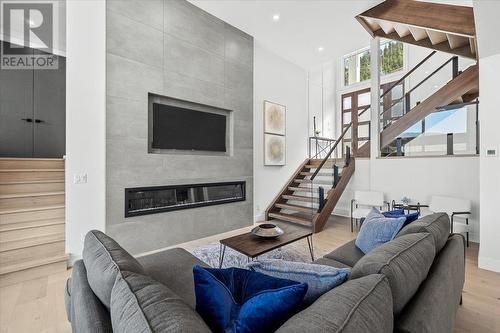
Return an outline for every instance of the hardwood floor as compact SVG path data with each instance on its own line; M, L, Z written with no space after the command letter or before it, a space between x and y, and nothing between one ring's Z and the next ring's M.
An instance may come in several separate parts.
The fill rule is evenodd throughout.
M63 296L65 282L71 271L68 271L5 287L0 288L0 333L26 333L37 332L48 333L71 332L71 328L66 319ZM466 266L466 281L463 296L463 304L458 311L455 332L482 332L486 333L500 332L500 274L477 268L478 245L472 242L467 251ZM316 257L321 256L355 237L355 233L350 233L349 219L333 216L323 231L314 235L314 242ZM219 239L240 233L248 228L230 232L178 245L189 250L197 246L215 241ZM304 240L292 245L308 247Z

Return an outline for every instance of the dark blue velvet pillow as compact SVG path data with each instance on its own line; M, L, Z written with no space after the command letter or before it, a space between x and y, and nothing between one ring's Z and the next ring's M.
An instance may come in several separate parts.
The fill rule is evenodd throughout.
M218 269L193 266L196 300L196 310L213 332L273 332L297 311L307 291L307 284L273 277L253 271L237 268Z
M405 217L406 219L403 225L403 227L412 222L418 219L419 215L419 211L413 213L405 214L404 210L402 209L398 209L394 210L381 213L386 217L395 218L401 217Z

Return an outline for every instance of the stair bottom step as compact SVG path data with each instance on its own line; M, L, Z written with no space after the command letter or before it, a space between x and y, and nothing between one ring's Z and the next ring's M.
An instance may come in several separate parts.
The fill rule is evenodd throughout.
M0 275L0 287L2 287L26 281L48 276L52 274L63 272L67 270L67 257L63 256L56 259L57 261L49 262L32 267L26 268L19 270L6 273Z

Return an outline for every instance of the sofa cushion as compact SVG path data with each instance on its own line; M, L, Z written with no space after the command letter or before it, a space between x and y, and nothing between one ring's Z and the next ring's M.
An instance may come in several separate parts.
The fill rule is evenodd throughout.
M327 258L332 259L342 263L351 267L352 267L365 255L355 244L355 239L337 248L328 254L323 257Z
M160 282L172 290L194 309L195 307L195 299L193 273L193 266L197 265L205 267L210 267L187 251L181 248L175 248L137 258L147 275Z
M382 333L392 332L393 326L392 299L388 279L382 275L370 275L361 278L349 281L335 288L322 296L311 305L291 318L280 327L277 332L281 333L294 332L300 333L307 332L330 332L357 333L361 332Z
M445 213L437 213L425 216L413 222L402 228L396 237L400 237L401 236L413 233L417 233L426 232L430 233L434 239L436 252L437 253L442 249L448 238L450 234L450 221L448 215Z
M88 232L84 240L83 259L87 272L88 281L94 293L109 310L110 305L111 291L115 282L117 274L122 270L125 270L138 273L144 273L143 269L139 262L126 251L114 240L100 231L94 230Z
M160 283L146 276L130 272L124 271L116 275L116 281L111 294L111 305L110 310L113 332L118 333L153 333L160 332L164 333L205 332L211 332L199 315L168 288Z
M395 332L454 332L456 314L460 301L465 278L465 265L464 254L465 244L463 235L455 235L450 236L445 246L437 255L425 281L422 283L418 291L406 306L403 312L397 319L395 323Z
M315 301L318 297L346 281L350 274L350 268L338 268L326 265L315 264L274 259L268 259L266 260L259 260L250 262L247 266L251 270L275 277L299 282L307 284L308 288L303 301L304 305L309 305Z
M330 266L338 268L350 268L352 267L345 264L330 258L323 257L314 261L315 264L324 265Z
M426 277L429 270L433 262L435 254L435 248L432 236L428 233L416 233L402 236L390 242L383 244L366 255L356 263L352 270L351 278L354 279L371 274L383 274L387 276L391 287L394 309L394 314L397 316L415 293L422 282Z
M65 297L65 301L67 308L68 319L71 323L74 332L113 333L109 312L93 292L87 280L87 272L84 264L82 260L77 260L74 264L72 270L71 277L67 282Z

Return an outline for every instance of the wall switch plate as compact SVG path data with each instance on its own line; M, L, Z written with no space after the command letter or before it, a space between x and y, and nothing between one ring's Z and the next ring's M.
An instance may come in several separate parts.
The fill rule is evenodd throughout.
M74 177L74 184L82 184L87 183L87 174L85 173L81 174L75 174Z
M497 150L498 149L490 147L492 148L487 148L485 151L485 156L488 157L496 157L497 155Z

